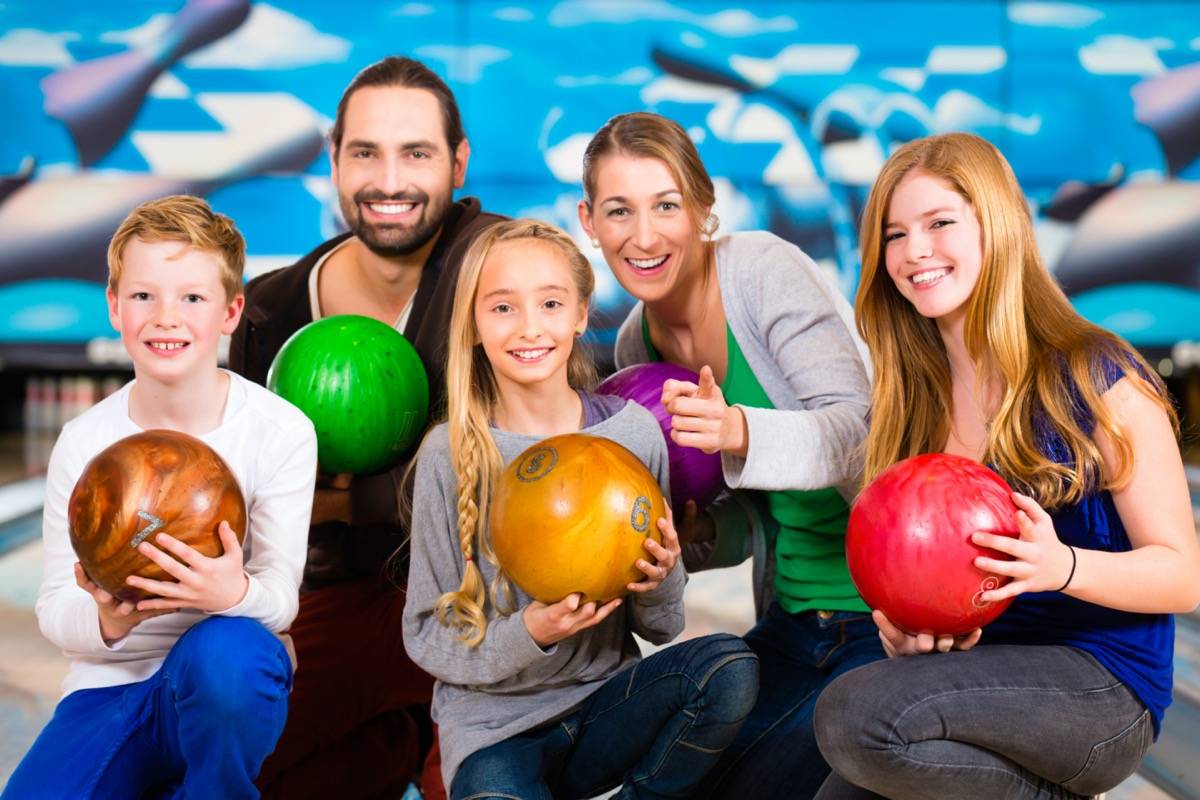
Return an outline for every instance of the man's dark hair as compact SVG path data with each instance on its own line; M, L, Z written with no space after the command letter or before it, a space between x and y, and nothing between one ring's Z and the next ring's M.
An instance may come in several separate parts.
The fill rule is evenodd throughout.
M344 131L344 118L349 99L357 90L368 87L401 87L427 90L437 98L443 117L443 126L452 161L459 145L465 137L460 114L454 95L442 79L422 63L408 57L390 56L368 66L358 73L345 90L337 107L335 123L330 133L330 139L336 161Z

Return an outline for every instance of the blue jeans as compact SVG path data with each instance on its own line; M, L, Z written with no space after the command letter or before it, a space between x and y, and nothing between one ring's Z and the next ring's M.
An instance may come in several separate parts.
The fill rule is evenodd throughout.
M1133 693L1088 653L1068 646L976 646L971 651L904 657L873 664L844 676L827 689L817 706L816 727L820 747L835 769L818 796L822 800L865 800L885 797L897 800L930 800L951 797L1004 799L1075 800L1110 790L1135 771L1154 736L1151 715Z
M143 682L77 691L65 697L10 779L1 800L56 800L164 798L258 798L253 779L283 730L292 675L290 660L281 642L257 622L243 618L209 617L184 633L172 648L159 671Z
M818 749L813 729L813 714L818 695L834 678L861 665L885 658L876 627L868 613L841 611L828 612L808 611L792 615L774 601L758 624L744 638L760 660L760 689L757 703L734 740L704 783L703 797L806 800L814 795L830 771Z
M756 658L739 637L718 633L671 646L612 676L593 694L566 717L474 753L465 760L452 781L451 800L481 800L486 797L519 800L588 797L621 784L620 798L684 797L699 783L734 735L755 701L758 673Z

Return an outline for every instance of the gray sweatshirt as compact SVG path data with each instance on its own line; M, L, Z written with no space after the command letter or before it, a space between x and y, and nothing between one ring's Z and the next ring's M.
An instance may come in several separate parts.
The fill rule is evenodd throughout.
M464 567L457 529L457 481L451 462L447 424L432 429L421 446L416 467L408 591L403 620L404 645L413 661L436 678L432 716L439 726L443 777L448 789L461 762L470 754L566 715L618 671L639 659L632 632L657 645L671 640L684 628L682 595L686 578L680 563L655 591L629 595L621 606L602 623L544 649L536 644L525 627L521 611L532 599L514 586L517 612L501 617L489 601L486 612L489 623L484 640L472 649L459 640L455 631L440 624L432 610L442 593L459 589ZM666 445L658 424L649 412L630 401L612 416L580 432L605 437L625 446L647 466L667 495L668 483ZM490 429L505 465L538 441L537 437ZM481 557L477 562L489 586L497 569Z
M749 445L745 459L723 452L724 479L731 489L778 490L810 490L836 486L848 500L857 492L870 398L869 363L866 348L855 333L852 308L814 262L797 247L769 232L756 231L731 234L716 240L716 271L726 320L751 369L775 408L769 410L741 406L749 430ZM683 549L690 569L731 566L753 555L756 604L761 616L772 593L774 560L772 552L775 526L760 496L736 491L719 498L708 510L717 526L715 547L691 546ZM618 368L650 360L642 334L644 305L638 302L621 326L614 351Z

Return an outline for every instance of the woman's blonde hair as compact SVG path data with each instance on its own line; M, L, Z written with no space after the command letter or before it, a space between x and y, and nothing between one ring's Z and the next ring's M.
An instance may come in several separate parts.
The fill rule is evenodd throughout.
M885 267L885 232L891 200L898 184L915 170L940 178L970 203L981 229L982 262L978 282L966 305L963 340L979 375L999 378L1003 391L988 430L984 461L994 466L1016 489L1030 493L1049 509L1077 501L1097 487L1119 487L1129 478L1132 456L1130 444L1100 398L1106 362L1138 377L1137 386L1160 404L1177 428L1177 419L1161 380L1132 347L1116 336L1080 317L1040 260L1029 209L1009 164L992 144L973 134L951 133L916 140L901 147L887 161L874 184L864 210L860 234L862 270L855 304L858 328L870 351L875 368L864 480L868 482L893 463L916 454L942 451L947 441L952 403L949 361L935 320L921 316L898 290ZM1103 475L1101 453L1085 426L1090 420L1110 437L1116 448L1118 468L1113 475ZM1069 458L1061 464L1040 448L1035 419L1040 419L1063 438Z
M480 342L473 309L482 272L494 247L500 244L525 240L545 242L560 249L583 307L589 305L594 289L594 275L590 264L567 233L552 225L534 220L518 219L492 225L473 242L464 257L458 278L450 327L447 358L447 413L452 464L457 478L458 533L465 566L460 589L441 595L435 608L440 623L459 629L461 638L472 648L483 640L487 626L485 607L489 594L475 559L481 557L497 565L483 514L503 466L501 456L489 432L490 421L500 397L493 369ZM567 362L568 382L573 388L592 388L597 377L593 363L582 342L576 341ZM499 569L490 591L491 601L503 615L513 611L511 587Z

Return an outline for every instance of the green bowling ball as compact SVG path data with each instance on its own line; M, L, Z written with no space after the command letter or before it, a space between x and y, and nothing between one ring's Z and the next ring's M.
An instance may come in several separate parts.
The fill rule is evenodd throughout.
M369 473L389 467L401 459L424 430L428 414L429 396L428 378L417 352L399 331L377 320L356 315L336 315L310 323L292 335L277 354L268 372L267 387L299 408L314 424L318 441L318 458L322 469L331 473Z

